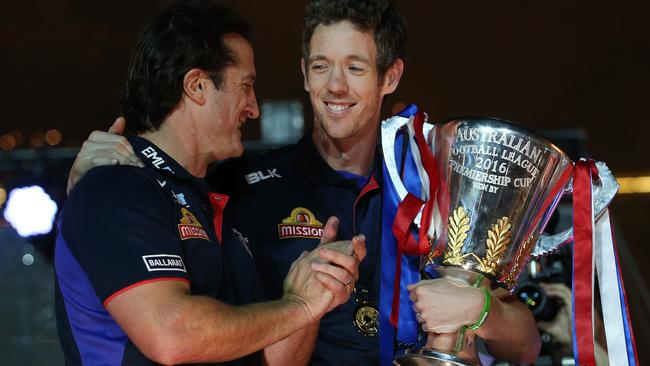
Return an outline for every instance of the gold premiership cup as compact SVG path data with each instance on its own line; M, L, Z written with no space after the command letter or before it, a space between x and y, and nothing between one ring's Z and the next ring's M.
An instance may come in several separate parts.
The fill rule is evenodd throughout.
M439 215L435 214L433 223L437 228L432 245L432 249L443 243L446 248L440 257L423 256L422 267L432 267L443 277L488 289L498 297L514 290L519 276L526 266L531 255L540 255L552 250L563 242L571 239L571 231L558 235L559 239L541 240L543 230L562 195L570 191L573 163L563 151L538 134L509 122L491 118L463 118L440 123L429 131L427 140L437 161L440 182L436 198ZM426 348L408 350L405 355L397 357L393 363L399 365L480 365L472 331L468 330L460 335L444 335L458 340L456 347L437 348L435 338L430 335Z

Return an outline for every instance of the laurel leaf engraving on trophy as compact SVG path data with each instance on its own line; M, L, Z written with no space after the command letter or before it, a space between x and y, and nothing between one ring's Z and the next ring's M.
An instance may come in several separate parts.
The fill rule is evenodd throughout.
M460 206L455 209L449 219L448 228L448 245L444 255L444 263L452 265L464 265L464 258L471 254L462 255L462 250L464 241L468 236L467 232L470 230L470 218L467 211L463 206Z
M527 238L523 244L518 247L517 253L513 262L513 266L509 269L505 280L504 282L509 290L514 288L517 284L518 279L520 272L520 267L527 265L527 255L530 251L530 244L535 242L533 234Z
M486 241L486 248L485 257L478 260L479 262L478 269L489 274L496 274L497 265L500 258L506 249L511 240L511 225L510 220L506 217L501 217L492 227L488 232L488 237Z

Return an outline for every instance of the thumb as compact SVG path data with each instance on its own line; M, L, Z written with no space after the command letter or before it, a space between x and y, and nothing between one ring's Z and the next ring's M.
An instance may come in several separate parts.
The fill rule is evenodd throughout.
M299 257L295 260L292 263L290 267L290 271L296 266L299 261L309 254L309 252L307 251L303 251Z
M336 240L339 224L339 220L336 216L331 216L327 221L325 226L323 229L323 233L321 239L320 244L325 244Z
M125 126L126 122L125 118L121 116L117 118L108 130L108 133L114 134L121 135L123 134L125 130Z

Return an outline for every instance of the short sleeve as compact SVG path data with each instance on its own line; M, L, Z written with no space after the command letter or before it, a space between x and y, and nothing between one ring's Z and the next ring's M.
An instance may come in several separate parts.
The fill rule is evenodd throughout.
M94 168L74 189L64 207L60 220L62 242L56 245L66 245L72 255L84 270L102 303L118 292L142 283L164 279L188 279L183 252L170 200L146 169L122 166Z

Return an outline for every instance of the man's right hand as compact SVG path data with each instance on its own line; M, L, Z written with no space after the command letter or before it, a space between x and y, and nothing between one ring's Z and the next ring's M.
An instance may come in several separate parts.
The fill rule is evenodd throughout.
M332 217L327 222L324 228L324 234L320 245L311 252L304 252L292 265L284 283L284 298L298 302L306 312L311 322L316 322L328 311L348 300L354 288L355 283L358 278L358 266L360 262L366 256L365 237L361 235L355 236L351 241L337 242L329 242L335 238L338 225L338 219Z
M144 165L134 152L133 148L125 137L121 136L124 133L126 120L122 117L118 117L107 132L99 131L93 131L83 145L72 166L68 180L67 189L68 195L76 183L91 169L98 166L113 165L128 165L144 167Z

